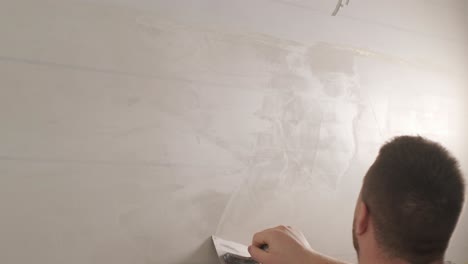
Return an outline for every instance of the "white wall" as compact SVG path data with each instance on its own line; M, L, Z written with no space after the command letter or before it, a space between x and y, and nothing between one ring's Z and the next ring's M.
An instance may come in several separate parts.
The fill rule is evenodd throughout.
M330 15L336 5L334 1L281 0L195 1L104 0L86 1L42 0L14 1L1 0L0 9L0 263L216 263L208 237L213 234L248 244L253 232L278 224L294 225L302 229L316 249L343 259L354 260L351 238L352 211L362 178L381 144L393 135L420 134L443 143L459 158L464 171L468 172L467 105L467 13L462 0L415 0L411 1L353 0L334 17ZM460 264L468 262L468 214L466 209L449 250L448 259Z

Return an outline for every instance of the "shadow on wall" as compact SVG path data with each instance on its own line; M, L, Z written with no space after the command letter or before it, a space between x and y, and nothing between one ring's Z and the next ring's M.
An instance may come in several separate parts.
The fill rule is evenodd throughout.
M193 252L192 252L186 260L181 263L194 264L219 264L218 256L214 247L213 242L211 237L208 237L208 238L204 240L202 244Z

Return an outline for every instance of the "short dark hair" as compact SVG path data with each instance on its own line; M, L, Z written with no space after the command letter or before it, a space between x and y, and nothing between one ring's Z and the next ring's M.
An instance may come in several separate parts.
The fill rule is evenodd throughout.
M458 162L444 147L437 143L419 136L401 136L393 139L382 146L376 159L365 176L362 191L362 200L367 206L372 220L374 224L377 243L388 256L402 259L414 264L424 264L443 259L451 236L455 228L463 206L465 191L465 183Z

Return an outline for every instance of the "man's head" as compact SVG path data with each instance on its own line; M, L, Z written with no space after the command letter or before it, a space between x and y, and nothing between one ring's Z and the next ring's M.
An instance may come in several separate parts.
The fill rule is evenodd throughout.
M377 158L366 174L360 196L356 207L355 218L353 224L353 241L358 254L363 255L364 250L376 250L389 259L397 259L414 264L432 263L442 260L446 249L461 212L463 205L465 189L463 177L456 159L441 145L421 137L403 136L394 139L382 146Z

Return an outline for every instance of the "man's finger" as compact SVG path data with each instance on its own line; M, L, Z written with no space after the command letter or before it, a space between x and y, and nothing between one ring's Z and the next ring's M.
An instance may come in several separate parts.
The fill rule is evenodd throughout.
M252 245L257 247L261 247L262 245L269 244L270 237L269 232L270 234L269 230L264 230L266 231L259 232L254 235L252 241Z
M252 258L256 261L260 263L268 263L268 261L269 253L255 246L250 246L249 245L248 250Z

